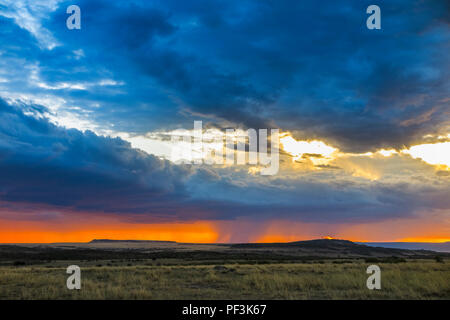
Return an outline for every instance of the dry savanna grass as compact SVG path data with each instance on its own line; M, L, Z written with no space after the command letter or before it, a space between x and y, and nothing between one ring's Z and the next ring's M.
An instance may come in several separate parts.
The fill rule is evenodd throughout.
M0 267L0 299L450 299L450 263L440 263L430 260L418 260L402 263L379 263L381 270L381 290L369 290L366 286L367 275L365 270L369 264L362 261L355 261L351 263L334 263L330 261L323 263L301 263L256 265L232 264L217 267L213 265L184 265L158 266L154 265L114 266L84 266L80 261L82 285L81 290L68 290L66 286L67 275L64 267L52 267L32 266L16 267L8 266Z

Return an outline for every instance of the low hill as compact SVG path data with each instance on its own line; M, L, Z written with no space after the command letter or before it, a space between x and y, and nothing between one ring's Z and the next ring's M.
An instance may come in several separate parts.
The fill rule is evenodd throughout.
M120 240L102 239L96 239L92 240L88 243L95 244L106 243L110 244L117 243L160 243L177 243L174 241L170 241L150 240Z
M248 250L253 252L258 251L267 251L281 253L287 253L295 255L304 256L333 257L388 257L392 256L397 257L424 257L436 255L436 252L429 250L412 250L396 248L390 248L373 246L369 246L364 244L356 243L347 240L329 239L320 239L316 240L312 240L283 243L248 243L231 245L231 248L239 250Z

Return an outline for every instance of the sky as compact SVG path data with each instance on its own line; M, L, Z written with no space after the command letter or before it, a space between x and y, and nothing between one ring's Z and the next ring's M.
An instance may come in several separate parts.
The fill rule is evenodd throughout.
M189 242L255 242L292 241L325 237L364 241L450 241L450 3L444 0L336 1L207 0L121 1L0 0L0 243L86 241L96 238L166 240ZM241 133L251 129L279 129L279 169L274 175L262 175L263 164L230 164L186 163L170 156L179 145L170 138L176 135L194 137L194 121L200 121L214 136L231 128ZM381 8L381 29L368 30L366 8L374 3ZM68 7L75 4L81 9L81 29L67 29ZM207 159L201 151L198 160Z

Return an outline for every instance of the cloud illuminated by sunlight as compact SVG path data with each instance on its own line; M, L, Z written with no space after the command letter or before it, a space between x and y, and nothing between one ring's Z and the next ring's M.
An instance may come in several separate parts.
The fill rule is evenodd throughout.
M398 153L397 152L397 151L393 149L385 150L387 149L380 149L382 150L378 150L377 152L385 157L387 157L391 156Z
M293 162L306 157L310 159L314 165L329 164L338 159L353 157L362 157L373 158L378 156L389 157L396 155L409 155L415 159L420 159L430 165L443 166L450 167L450 142L443 142L432 144L422 144L413 146L409 148L398 151L394 149L381 149L374 152L368 152L363 154L345 153L339 151L338 149L328 145L321 141L316 140L310 141L298 141L288 134L285 134L280 140L282 148L288 153L293 156ZM353 168L352 172L359 176L370 178L372 180L376 179L378 175L359 174L362 168Z
M407 150L403 150L402 152L410 155L416 159L421 159L429 164L436 165L444 165L450 168L450 142L442 142L444 143L429 144L425 144L413 146Z
M324 142L316 140L310 141L299 141L295 140L292 136L287 135L279 139L284 150L289 153L293 156L295 160L301 159L304 155L309 155L312 159L329 158L337 151L337 149L327 145Z

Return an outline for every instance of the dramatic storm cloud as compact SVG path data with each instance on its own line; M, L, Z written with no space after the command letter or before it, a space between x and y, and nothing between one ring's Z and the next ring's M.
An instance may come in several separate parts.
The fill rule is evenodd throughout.
M28 33L22 29L43 15L39 10L28 24L22 22L34 15L34 11L24 14L21 6L1 20L6 46L5 69L11 71L20 64L26 73L34 73L37 84L21 77L15 83L28 82L22 89L30 94L41 94L51 88L52 93L64 99L66 108L80 107L80 118L88 112L91 119L120 131L142 132L191 123L190 115L203 116L218 123L225 121L248 127L266 127L270 125L296 132L298 137L316 137L327 140L348 151L366 152L378 148L400 147L418 142L425 134L439 134L448 129L448 76L449 60L446 54L449 42L447 1L410 2L406 1L383 1L383 29L374 33L365 27L365 9L369 2L354 4L331 1L328 5L294 1L240 1L238 6L234 1L194 1L183 5L176 1L153 2L141 1L113 2L99 1L81 1L83 28L76 31L65 28L67 2L60 2L39 21L39 28L50 34L56 47L52 50L41 50L42 40L37 30Z
M189 174L189 170L183 167L170 164L167 160L161 160L153 156L132 148L129 143L117 138L100 137L89 131L83 133L75 129L67 130L49 123L47 119L38 118L41 114L39 109L25 105L11 106L0 100L0 137L1 199L5 201L30 202L90 210L115 212L124 210L128 212L147 210L170 195L175 200L183 196L183 181ZM23 110L35 116L24 115Z
M131 148L130 144L120 139L98 136L91 131L81 132L75 129L65 129L50 123L42 115L45 108L26 105L12 106L0 100L0 136L1 201L5 202L32 203L81 210L127 214L141 214L140 220L173 219L183 220L208 219L223 220L246 217L264 220L275 218L284 218L307 221L367 221L412 215L419 210L445 209L450 206L445 187L443 191L432 181L416 186L400 175L392 181L370 183L349 178L338 173L310 173L292 178L292 172L283 173L270 179L262 176L249 176L245 170L215 169L172 164L136 149ZM417 175L421 167L417 166Z

